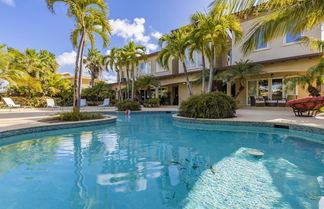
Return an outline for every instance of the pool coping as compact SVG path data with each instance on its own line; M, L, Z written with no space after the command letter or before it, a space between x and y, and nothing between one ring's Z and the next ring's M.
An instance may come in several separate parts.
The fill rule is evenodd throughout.
M82 127L100 125L112 123L116 122L117 118L116 116L109 116L107 115L106 117L102 119L92 120L81 121L69 122L47 123L49 124L39 125L35 126L26 128L20 128L4 131L0 131L0 139L3 138L21 135L33 133L43 132L62 129L78 128Z
M324 135L324 128L310 126L304 125L295 124L284 122L261 121L247 121L239 120L217 119L213 119L193 118L189 118L180 116L176 114L172 115L173 120L180 122L189 123L219 125L241 126L256 126L261 127L278 128L287 129L296 131L300 131L322 135Z

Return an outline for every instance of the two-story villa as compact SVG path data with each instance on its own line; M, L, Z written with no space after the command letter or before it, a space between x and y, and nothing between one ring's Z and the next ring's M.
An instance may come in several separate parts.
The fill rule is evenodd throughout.
M313 51L310 47L303 45L298 41L301 36L308 36L323 40L324 36L324 25L321 25L297 35L287 34L268 43L260 43L251 54L244 56L241 50L241 43L233 44L227 56L219 56L217 60L218 67L216 71L221 71L229 69L232 65L241 60L249 59L255 64L261 64L263 67L263 72L257 75L253 75L247 80L245 90L237 97L241 105L250 105L250 96L265 96L270 99L275 98L287 98L288 95L295 95L297 98L308 97L308 92L300 86L296 86L296 88L291 90L285 91L284 78L305 74L308 69L318 63L322 54L317 51ZM136 76L152 75L159 79L161 83L160 87L152 90L153 95L162 98L163 104L170 105L178 105L181 101L186 100L189 96L185 81L185 77L182 65L179 61L174 59L169 61L169 69L165 69L158 64L157 59L159 51L148 55L148 60L141 62L136 71ZM200 54L196 53L194 62L188 60L186 63L191 81L197 80L202 69L202 58ZM214 88L230 95L235 95L238 90L238 85L231 85L220 82L214 82ZM255 19L251 18L241 19L241 25L245 34L249 30ZM193 83L193 93L196 95L201 93L201 84ZM121 73L122 80L126 81L126 73L125 70ZM112 84L114 89L118 89L117 84ZM324 92L323 85L321 89L322 95ZM145 93L141 93L142 98Z

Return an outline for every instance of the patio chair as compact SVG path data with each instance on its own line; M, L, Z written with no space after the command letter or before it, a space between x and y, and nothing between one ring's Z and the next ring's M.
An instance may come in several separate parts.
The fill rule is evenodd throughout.
M265 107L265 103L266 105L265 101L266 102L264 98L265 97L259 96L257 97L255 97L255 106L258 107Z
M106 100L105 98L103 104L97 106L102 107L108 107L110 104L110 100L108 97Z
M15 104L13 100L10 98L3 98L4 101L8 107L13 107L17 108L21 106L19 104Z
M49 108L53 108L60 107L56 105L54 99L46 99L47 107Z
M81 99L80 102L80 107L86 107L87 105L87 100L85 99Z
M321 97L310 97L299 99L292 100L287 102L287 105L291 107L292 108L295 115L295 116L299 117L303 116L304 117L315 117L318 112L319 112L320 108L324 106L324 96L319 96Z

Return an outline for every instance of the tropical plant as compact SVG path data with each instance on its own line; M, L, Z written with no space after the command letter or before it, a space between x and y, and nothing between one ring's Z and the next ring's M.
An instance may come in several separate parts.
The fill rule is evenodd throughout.
M151 97L151 93L150 89L153 87L155 87L155 88L160 86L160 82L159 81L156 77L152 76L141 76L136 80L135 85L137 89L145 89L147 94L150 99ZM144 99L146 102L147 97L145 95Z
M104 58L97 49L90 48L89 50L88 48L88 54L87 58L83 60L84 63L86 68L88 71L91 77L91 78L90 84L92 88L95 84L95 79L98 79L101 73L103 72L104 68Z
M214 71L216 67L216 56L228 53L229 40L233 39L236 41L240 40L243 32L240 26L240 22L238 18L233 14L227 14L227 5L223 3L216 6L208 13L197 13L192 16L192 23L196 23L196 27L193 33L195 37L206 43L200 47L204 46L203 48L210 64L208 88L208 92L212 92L212 87Z
M309 71L304 75L302 75L294 77L285 78L285 80L284 81L286 90L296 88L296 85L300 85L302 88L306 88L307 85L307 90L309 93L309 95L315 97L320 96L320 91L315 87L312 85L316 82L323 82L323 75L319 76L317 76L310 71Z
M190 44L189 40L188 29L184 27L174 31L161 37L159 42L162 48L162 49L159 54L158 61L161 66L167 69L169 69L169 64L168 64L170 59L174 59L178 60L182 63L185 75L187 88L188 88L189 94L191 97L193 94L192 89L188 74L186 63L186 50L189 48Z
M65 3L68 7L68 16L74 18L76 22L76 28L72 31L71 36L71 41L73 46L77 49L77 53L75 66L74 85L74 94L73 111L78 112L80 111L81 83L82 81L82 70L84 49L86 46L88 40L94 48L95 44L95 34L99 35L102 39L103 45L105 48L109 42L108 36L110 35L111 29L107 16L108 12L107 3L103 0L77 0L79 1L71 0L46 0L49 9L54 13L54 4L58 2Z
M231 97L223 93L219 92L211 92L213 93L203 94L191 97L187 100L182 102L180 106L179 112L179 116L185 117L196 118L214 118L212 119L227 118L234 117L237 107L237 101Z
M87 99L89 101L94 101L99 102L97 101L102 101L107 98L112 98L114 93L108 84L104 82L98 82L93 86L89 88L83 89L82 93L82 97Z
M248 77L249 76L258 74L262 72L261 68L263 67L260 65L253 65L251 61L249 60L240 60L239 62L235 62L235 65L228 70L225 71L218 76L225 82L227 82L231 84L237 83L239 85L239 89L235 96L236 99L244 90L246 85L246 81Z
M146 58L145 47L140 45L136 45L134 41L130 41L123 49L123 55L127 66L126 67L128 70L130 65L131 73L131 79L132 83L131 90L131 100L134 100L135 92L135 68L139 65L139 61L141 60L145 60Z
M126 101L121 101L116 104L116 106L118 110L118 111L122 111L129 110L136 111L141 110L141 106L140 103L134 101L128 100L124 100Z

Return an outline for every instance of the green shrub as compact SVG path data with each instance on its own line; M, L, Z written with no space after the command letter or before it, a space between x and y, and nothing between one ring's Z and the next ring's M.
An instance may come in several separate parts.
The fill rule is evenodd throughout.
M140 103L133 101L125 100L127 101L122 101L116 104L116 106L119 112L120 111L130 110L134 111L141 110L141 106Z
M159 107L160 105L160 99L158 98L150 98L152 99L148 99L144 104L145 107Z
M63 113L53 119L53 120L66 121L77 121L88 120L101 119L105 117L102 114L98 113L81 113L69 112L67 113Z
M181 103L180 109L178 114L183 117L198 118L208 118L213 119L226 118L230 118L235 116L235 112L237 108L237 101L231 97L223 93L217 92L211 92L213 93L204 94L197 96L192 96L187 100Z

